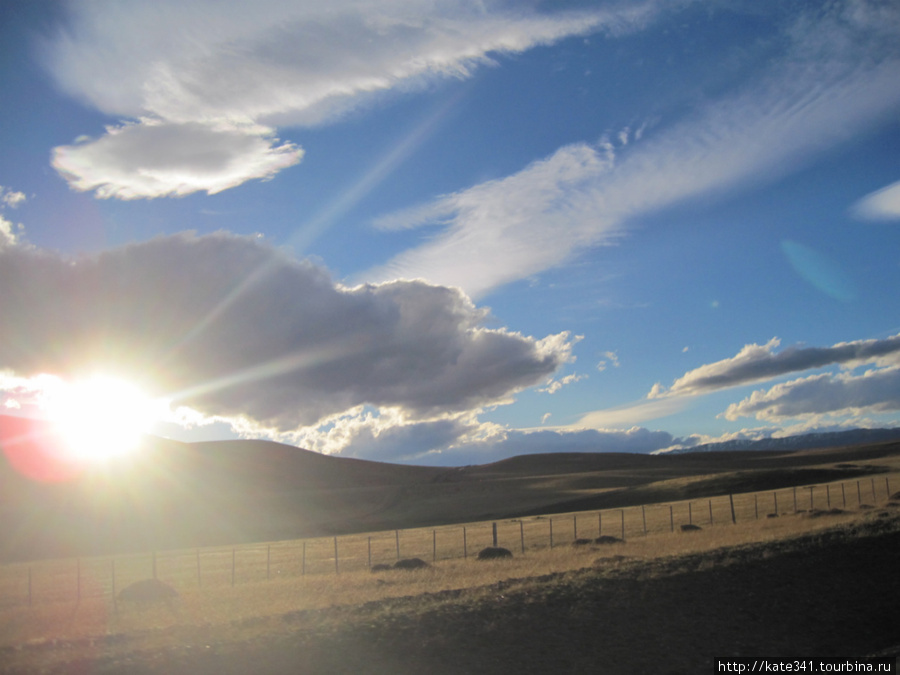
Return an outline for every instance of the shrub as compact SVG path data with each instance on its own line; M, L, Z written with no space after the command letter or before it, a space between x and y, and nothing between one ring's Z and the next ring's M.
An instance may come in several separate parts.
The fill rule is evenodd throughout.
M479 560L488 560L508 558L514 557L511 551L502 547L488 547L483 549L478 553L477 558Z
M146 579L135 582L123 589L119 594L119 599L125 601L129 601L141 603L146 603L160 601L165 601L178 596L178 593L169 585L157 579Z

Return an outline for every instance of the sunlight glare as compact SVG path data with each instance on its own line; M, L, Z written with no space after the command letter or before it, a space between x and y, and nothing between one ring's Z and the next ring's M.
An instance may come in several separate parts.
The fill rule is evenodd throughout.
M43 406L48 417L57 427L73 459L91 461L103 461L119 456L126 455L136 450L142 436L154 421L161 419L165 404L148 397L135 386L118 378L96 375L88 379L71 382L59 380L57 386L47 393Z

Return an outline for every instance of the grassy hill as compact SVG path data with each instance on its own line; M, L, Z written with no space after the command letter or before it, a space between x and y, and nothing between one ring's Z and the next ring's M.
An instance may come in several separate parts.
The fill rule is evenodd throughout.
M889 459L900 456L900 443L892 442L841 448L795 451L714 452L661 455L594 453L539 454L516 457L489 464L456 468L420 467L332 457L269 441L225 441L187 444L149 436L136 455L60 480L40 482L25 478L14 466L21 468L22 458L41 449L27 442L45 433L39 423L0 416L0 440L5 456L0 465L0 516L5 524L0 536L0 559L21 559L240 543L423 526L650 503L851 478L881 472Z

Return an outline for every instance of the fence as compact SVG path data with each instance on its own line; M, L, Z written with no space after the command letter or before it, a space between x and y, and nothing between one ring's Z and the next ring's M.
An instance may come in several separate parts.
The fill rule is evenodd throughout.
M769 491L586 512L488 522L269 543L81 559L12 564L0 567L0 608L39 603L77 601L88 598L107 597L116 603L117 591L140 579L160 578L178 589L222 587L294 576L348 573L414 556L431 562L472 557L485 547L500 545L517 554L592 540L602 536L623 539L680 530L683 525L709 526L730 524L812 510L866 508L891 497L891 479L887 475L853 481L792 487Z

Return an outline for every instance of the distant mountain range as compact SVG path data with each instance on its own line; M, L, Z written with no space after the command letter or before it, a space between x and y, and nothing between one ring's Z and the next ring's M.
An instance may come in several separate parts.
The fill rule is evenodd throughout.
M743 451L790 451L817 448L826 448L876 443L900 440L900 428L880 428L878 429L854 429L845 431L812 433L779 438L753 440L741 439L700 445L672 450L662 454L678 454L704 452Z

